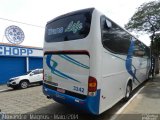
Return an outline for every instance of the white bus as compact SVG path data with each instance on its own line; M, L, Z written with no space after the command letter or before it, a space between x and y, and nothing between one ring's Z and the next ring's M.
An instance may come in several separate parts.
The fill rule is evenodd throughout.
M47 23L45 32L44 51L44 61L43 59L44 76L43 91L46 96L60 103L69 105L73 106L77 109L80 109L89 113L97 115L100 114L110 108L123 98L126 100L129 99L131 91L133 90L145 80L149 77L150 63L150 52L149 48L111 20L94 8L90 8L73 12L60 16L52 20Z

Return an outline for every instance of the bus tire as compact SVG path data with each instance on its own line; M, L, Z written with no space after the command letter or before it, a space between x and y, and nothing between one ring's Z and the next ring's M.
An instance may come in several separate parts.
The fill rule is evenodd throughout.
M126 102L130 99L131 95L132 87L132 83L130 82L129 81L126 87L126 90L124 100L124 102Z

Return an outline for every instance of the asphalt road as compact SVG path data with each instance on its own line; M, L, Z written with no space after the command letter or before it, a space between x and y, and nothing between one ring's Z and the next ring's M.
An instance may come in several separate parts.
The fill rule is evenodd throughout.
M61 116L69 116L69 118L81 120L109 120L125 103L121 101L119 102L114 106L110 109L106 111L100 115L99 116L95 116L88 114L83 113L74 109L69 106L62 105L53 101L52 99L47 99L46 96L43 95L42 90L42 86L33 86L35 87L26 88L28 89L14 90L10 89L3 92L0 92L0 111L6 114L46 114L51 115L55 117L56 115ZM133 94L142 87L145 83L144 84L134 91Z
M43 114L62 115L71 115L76 116L75 118L76 120L78 115L78 120L105 120L110 118L123 104L123 102L120 102L117 104L111 109L98 116L95 116L83 113L74 109L69 106L62 105L53 101L52 99L48 99L43 95L42 90L42 86L38 86L34 87L31 87L26 89L18 90L14 90L10 89L3 92L0 92L0 111L6 114Z

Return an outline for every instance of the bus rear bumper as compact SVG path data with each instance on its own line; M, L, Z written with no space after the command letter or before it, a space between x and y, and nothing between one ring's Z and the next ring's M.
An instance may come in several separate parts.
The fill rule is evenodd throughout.
M96 96L87 96L86 99L80 99L76 97L64 94L48 88L44 86L43 87L43 93L49 98L51 98L57 102L60 103L73 106L74 107L79 110L81 110L88 113L92 114L97 115L99 114L99 110L100 96L100 90L97 90L97 92Z

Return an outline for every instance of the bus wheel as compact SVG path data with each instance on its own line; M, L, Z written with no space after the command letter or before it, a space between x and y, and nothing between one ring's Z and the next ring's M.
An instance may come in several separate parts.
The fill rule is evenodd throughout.
M125 102L129 100L130 98L131 93L132 89L132 86L130 82L127 84L126 91L124 99Z

